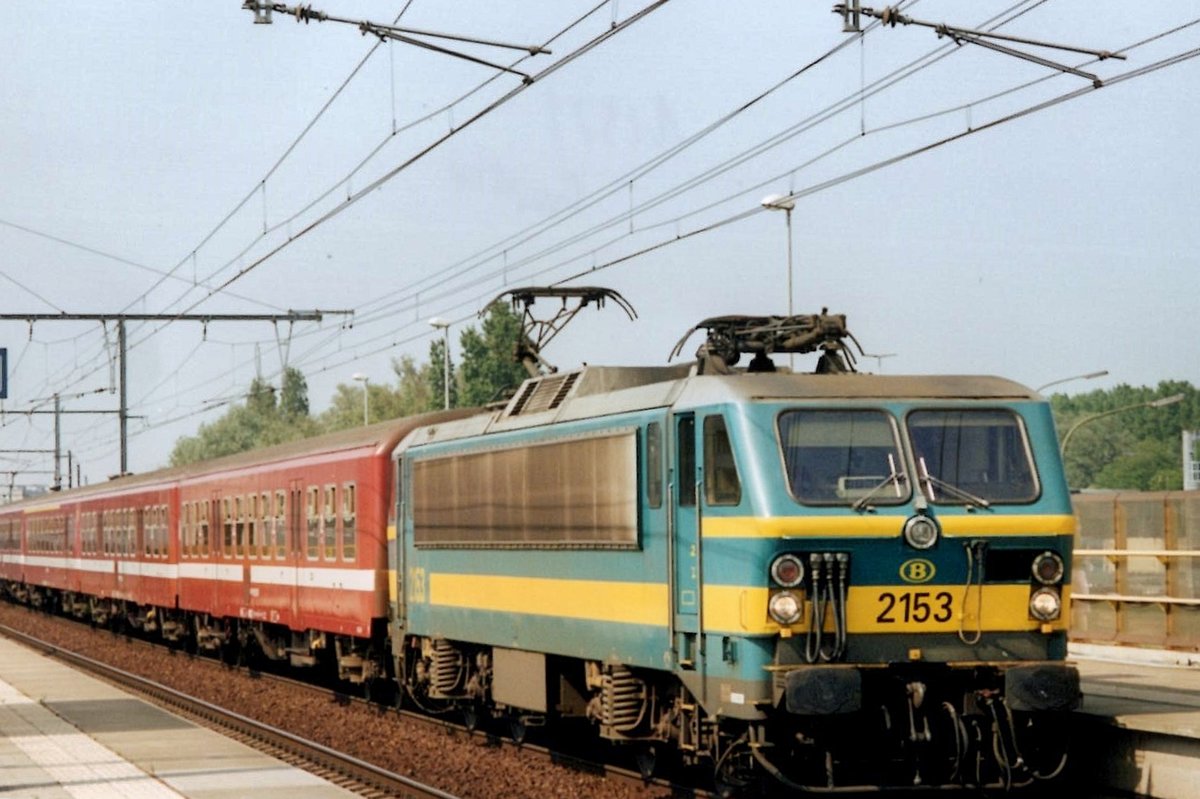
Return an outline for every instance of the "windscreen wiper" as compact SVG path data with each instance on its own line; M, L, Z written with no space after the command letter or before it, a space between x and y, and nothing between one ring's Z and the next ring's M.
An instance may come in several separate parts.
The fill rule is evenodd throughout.
M897 471L893 455L888 453L887 457L891 473L879 483L873 487L865 494L854 502L851 506L853 510L860 512L868 509L870 500L877 496L884 488L895 483L896 489L896 497L900 498L902 494L900 485L908 480L906 475Z
M935 485L947 493L969 504L973 504L985 509L990 509L990 502L981 497L944 480L936 477L929 473L924 458L918 458L921 473L920 480L927 485L930 499L936 501L937 497L933 489Z

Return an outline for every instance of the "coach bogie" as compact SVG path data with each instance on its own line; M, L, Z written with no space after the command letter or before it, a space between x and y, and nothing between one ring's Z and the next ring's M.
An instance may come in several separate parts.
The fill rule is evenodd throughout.
M376 654L377 647L373 641L342 636L337 636L334 643L338 678L356 685L369 683L384 676L383 660Z
M90 598L85 595L72 592L68 592L64 594L63 603L63 612L68 615L79 620L84 620L88 619L90 611Z
M231 642L231 628L224 620L205 614L198 614L193 617L194 635L196 646L199 651L212 652L219 652Z

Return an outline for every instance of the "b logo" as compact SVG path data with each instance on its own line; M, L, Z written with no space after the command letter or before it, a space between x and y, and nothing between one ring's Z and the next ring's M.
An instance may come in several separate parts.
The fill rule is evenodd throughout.
M900 578L906 583L917 584L929 582L935 575L937 569L931 561L924 559L912 559L901 564L899 571Z

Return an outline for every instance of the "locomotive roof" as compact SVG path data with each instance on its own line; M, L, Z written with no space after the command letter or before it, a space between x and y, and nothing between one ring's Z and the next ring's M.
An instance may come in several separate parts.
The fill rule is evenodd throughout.
M503 411L420 429L402 443L402 447L578 420L663 407L689 408L730 402L832 400L989 400L1000 401L1039 399L1039 394L1014 381L992 376L942 375L803 374L786 372L697 375L689 364L681 367L612 367L588 366L575 372L553 374L527 380Z

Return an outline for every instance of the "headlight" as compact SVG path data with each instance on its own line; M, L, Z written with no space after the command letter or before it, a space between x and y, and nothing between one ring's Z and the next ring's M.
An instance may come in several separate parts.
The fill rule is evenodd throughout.
M907 543L915 549L924 550L931 548L937 541L939 532L937 524L932 518L922 515L914 515L905 522L903 529L903 535Z
M1050 621L1058 618L1061 611L1061 600L1057 592L1049 588L1040 588L1031 595L1029 606L1031 615L1041 621Z
M804 567L798 557L792 554L785 554L775 558L770 567L770 576L773 581L786 588L791 588L800 584L804 577Z
M1040 583L1044 585L1053 585L1059 583L1064 575L1064 564L1062 558L1054 552L1046 551L1036 557L1032 565L1032 576Z
M781 625L791 625L800 619L802 607L799 597L788 591L782 591L770 597L768 609L770 616Z

